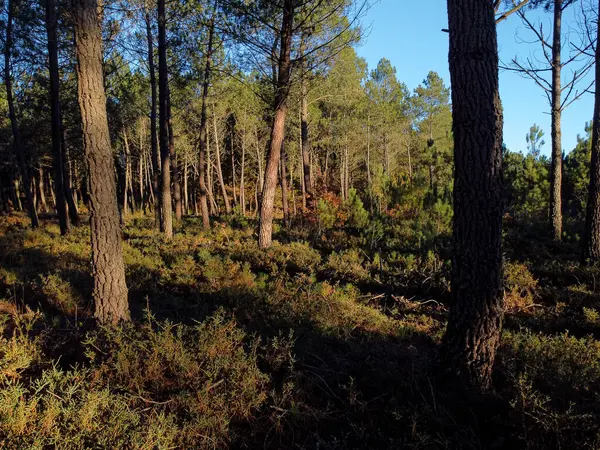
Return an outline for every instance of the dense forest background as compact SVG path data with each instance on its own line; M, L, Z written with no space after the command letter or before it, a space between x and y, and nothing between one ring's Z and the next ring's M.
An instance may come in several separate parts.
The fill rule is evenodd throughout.
M0 41L4 60L0 106L0 443L3 448L142 448L599 448L600 359L600 292L597 283L600 254L600 92L598 5L586 0L447 0L450 81L432 71L411 91L387 58L370 68L355 50L367 33L363 20L371 4L365 0L122 0L118 1L4 0L0 5ZM552 129L526 123L522 149L503 146L498 70L516 71L547 97ZM541 51L498 61L496 29L506 21L520 21ZM596 107L574 149L562 148L560 115L584 96L596 96ZM578 11L574 22L562 23L564 11Z

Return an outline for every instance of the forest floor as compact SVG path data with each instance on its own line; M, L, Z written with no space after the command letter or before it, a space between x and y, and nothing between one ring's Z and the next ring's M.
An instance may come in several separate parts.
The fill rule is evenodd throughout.
M202 231L197 218L185 218L171 243L165 243L147 218L137 215L126 220L124 251L133 323L119 328L97 328L92 321L89 228L83 225L61 238L57 224L47 218L40 230L28 230L25 216L0 216L0 447L8 449L137 449L252 448L339 449L359 448L476 449L510 449L600 448L600 269L579 266L576 244L552 244L534 230L510 225L505 232L507 316L494 374L494 393L482 401L439 382L436 357L448 310L449 268L447 244L414 250L397 243L375 246L349 230L333 230L323 234L298 227L291 233L277 228L275 245L268 251L258 250L252 221L235 219L215 223L211 232Z

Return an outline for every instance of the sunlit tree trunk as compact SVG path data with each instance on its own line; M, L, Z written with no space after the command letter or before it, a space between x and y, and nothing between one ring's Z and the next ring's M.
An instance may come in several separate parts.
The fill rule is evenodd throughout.
M152 168L152 188L154 197L155 227L164 232L161 209L162 199L160 192L160 171L157 124L157 96L158 98L156 75L154 61L154 48L150 13L146 4L145 23L146 21L146 35L148 51L148 61L151 91L151 100L150 121L151 135L150 133Z
M272 228L275 192L277 183L281 146L284 140L285 126L287 111L287 103L290 87L291 72L292 68L291 55L293 24L295 0L284 0L281 32L281 38L280 51L273 120L271 131L267 164L265 171L265 179L262 191L259 221L258 243L260 248L267 248L271 246L272 240Z
M225 205L226 213L229 214L231 213L231 206L227 192L226 187L224 180L221 162L220 144L219 144L217 123L215 114L213 114L213 125L214 129L215 145L216 167L218 180L220 185Z
M81 113L83 137L83 142L89 174L90 215L92 254L92 271L94 282L92 297L95 303L95 318L102 323L116 323L123 320L130 320L122 250L122 231L120 226L114 165L109 134L104 86L102 61L103 57L101 27L97 0L74 0L74 23L77 63L78 98Z
M171 240L173 236L173 217L171 193L171 167L168 122L168 95L169 97L167 62L165 0L158 0L157 4L158 10L158 38L159 74L158 80L159 94L159 142L161 161L161 211L162 227L165 239Z

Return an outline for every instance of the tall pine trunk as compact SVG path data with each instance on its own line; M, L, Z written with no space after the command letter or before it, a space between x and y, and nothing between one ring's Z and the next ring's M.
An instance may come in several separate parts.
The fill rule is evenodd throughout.
M308 122L308 93L306 75L303 75L302 79L301 94L301 150L303 169L304 185L304 194L306 198L302 203L313 209L314 208L311 176L310 157L310 148Z
M114 165L109 134L104 86L102 61L103 57L101 28L97 0L74 0L74 17L77 64L78 98L82 118L83 142L89 173L90 216L92 257L92 271L94 282L92 297L95 303L95 317L102 323L116 323L122 320L130 320L122 248L122 231L120 226Z
M179 163L175 148L175 142L172 121L172 114L170 90L169 84L167 82L167 106L169 145L169 151L171 163L171 179L172 183L175 217L177 221L181 221L183 216L182 205L182 195L180 179L180 172Z
M585 235L582 256L583 262L595 262L600 260L600 27L597 27L596 55L595 64L596 81L594 113L592 129L592 141L591 156L590 179L589 185L585 229Z
M208 196L206 182L207 163L206 159L206 151L208 135L207 128L207 103L210 84L210 80L214 34L214 14L210 24L208 44L207 47L203 85L202 96L200 131L199 146L199 171L200 208L202 217L203 228L208 229L210 226L208 203Z
M50 89L49 96L51 116L51 136L53 159L54 178L56 189L56 207L61 235L66 235L69 230L69 221L67 215L67 206L65 193L63 151L61 143L62 126L60 96L57 33L57 17L56 4L55 0L46 0L45 5L46 26L49 67Z
M562 241L562 166L563 162L562 145L562 135L561 124L562 108L561 101L562 97L561 76L562 65L561 61L562 41L562 22L563 0L554 0L553 44L552 45L552 79L551 96L552 100L551 109L551 132L552 144L551 167L551 185L550 208L553 236L554 241Z
M158 0L157 4L158 14L158 37L159 75L158 79L159 95L159 141L161 161L161 225L164 235L167 240L171 240L173 236L173 221L171 191L171 169L168 126L168 75L167 64L166 31L165 0Z
M25 149L20 132L15 110L13 94L11 68L11 62L13 42L13 22L15 7L14 0L8 0L4 54L5 58L4 65L4 78L9 116L13 136L14 148L21 173L22 183L22 188L26 196L28 213L31 221L32 228L37 228L39 223L31 186L31 180L28 166L25 155Z
M265 173L265 178L262 191L259 221L258 243L260 248L264 249L270 247L272 242L272 228L275 192L276 191L281 147L284 140L286 115L287 115L287 104L290 87L291 72L292 68L291 53L295 0L285 0L283 6L283 16L281 30L281 38L274 108L274 114L269 145L269 151Z
M492 2L484 0L448 0L448 9L450 42L449 57L452 91L455 170L454 181L454 209L452 275L451 288L452 302L446 331L442 342L441 357L449 372L462 382L482 391L489 387L492 369L501 331L503 310L501 237L502 239L502 110L498 87L498 68L497 35Z
M155 200L154 210L155 214L155 228L159 229L164 232L162 219L161 208L162 197L160 194L160 176L157 121L157 96L158 98L157 87L156 74L154 62L154 48L150 13L146 5L146 11L145 15L149 73L151 90L151 108L150 113L151 143L152 177L152 188Z

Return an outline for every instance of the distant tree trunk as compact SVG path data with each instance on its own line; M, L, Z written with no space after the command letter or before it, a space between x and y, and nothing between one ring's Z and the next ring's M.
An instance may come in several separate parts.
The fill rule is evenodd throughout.
M217 173L218 179L221 189L224 200L227 215L231 213L231 207L225 184L222 170L220 148L218 136L218 132L216 118L216 116L213 112L213 121L215 142L216 164Z
M287 229L290 224L289 210L288 193L287 181L286 164L285 141L284 141L281 148L280 169L280 181L282 192L282 197L283 219L284 225Z
M453 256L452 260L451 307L446 331L442 343L442 360L450 373L474 388L484 390L489 387L492 369L501 332L503 309L501 240L502 236L502 109L498 88L498 68L497 35L492 2L477 0L448 0L448 8L450 43L449 59L452 88L453 124L455 148Z
M302 79L301 116L301 149L303 168L304 185L306 200L302 203L307 205L310 209L314 209L313 200L310 159L310 147L308 123L308 97L306 76L304 74Z
M146 34L148 50L148 61L150 78L151 94L150 126L151 130L151 154L153 171L152 172L152 187L155 198L154 212L155 210L155 227L164 232L161 210L162 196L160 193L160 176L159 155L158 142L157 119L157 96L158 98L156 75L154 63L154 48L150 13L146 6L145 20L146 24Z
M124 170L125 180L124 182L125 184L123 192L123 206L122 204L123 215L127 215L129 212L128 206L129 200L129 188L131 180L129 166L130 168L130 155L129 142L127 132L125 128L122 129L123 136L125 160L125 166Z
M584 242L582 256L583 262L597 262L600 258L600 27L597 27L596 55L595 62L596 81L594 113L592 132L591 163L585 229Z
M6 90L8 109L14 143L14 148L21 173L23 191L26 197L28 213L31 221L31 227L36 229L39 225L38 218L31 187L31 180L25 154L25 150L18 124L15 110L12 85L11 61L13 42L13 20L15 8L14 0L8 0L5 37L5 44L4 79Z
M208 124L207 123L206 134L206 165L207 187L208 200L209 200L210 215L215 215L218 213L219 209L214 196L214 192L213 161L210 149L210 136Z
M561 132L562 98L561 75L562 63L561 65L562 37L562 12L563 0L554 0L554 14L553 33L552 56L552 86L551 93L552 97L551 112L551 123L552 150L551 165L551 196L550 203L553 237L555 241L562 241L562 165L563 161Z
M62 125L61 114L59 70L57 35L57 17L56 4L55 0L46 0L45 5L48 56L49 64L50 91L49 96L51 116L51 135L53 159L54 178L56 189L56 207L61 235L66 235L69 230L69 221L67 215L67 207L65 194L63 150L61 145Z
M246 130L245 125L243 130L241 150L242 150L241 158L240 179L240 195L241 213L244 217L246 213L246 206L245 183L245 164L246 142ZM244 111L244 125L246 122L246 114Z
M68 208L68 213L71 224L76 227L80 225L80 219L76 201L72 187L71 170L71 164L65 138L65 129L61 120L61 141L63 169L64 194L65 196Z
M144 148L144 137L145 131L144 122L140 120L139 123L139 141L138 174L139 196L140 205L145 215L146 211L145 187L144 178L145 153Z
M264 185L262 190L258 239L259 247L263 249L270 247L272 242L272 228L275 192L277 183L281 146L284 140L285 126L287 111L287 102L290 89L290 82L292 66L291 54L295 0L284 0L283 7L283 14L281 30L281 39L274 109L274 116L271 131Z
M97 0L74 0L74 22L77 62L78 99L82 117L83 142L89 173L91 238L92 250L92 270L94 285L92 297L95 303L95 316L99 322L113 324L123 320L130 320L122 248L122 232L119 221L115 175L115 170L110 141L106 107L106 98L104 89L102 59L103 55L101 27Z
M168 85L166 34L165 0L157 0L158 16L158 38L159 74L158 80L159 90L159 138L161 161L161 210L162 228L166 239L171 240L173 236L173 221L171 193L171 169L168 126L168 95L169 97Z
M173 195L175 210L175 217L177 221L181 221L183 213L182 210L182 195L181 190L179 162L177 156L175 148L173 127L172 124L172 117L170 89L168 82L167 84L167 109L168 121L169 149L171 164L171 169L172 171L171 176L173 191Z
M38 207L39 211L45 213L48 211L47 204L45 196L44 187L44 172L42 166L38 167L37 187L37 191Z
M206 156L206 151L208 138L207 123L207 103L210 84L210 79L212 59L212 55L214 38L214 15L210 22L208 43L207 47L203 85L200 128L199 149L199 179L200 201L200 208L202 216L203 227L206 229L210 228L209 211L207 197L208 195L206 183L206 169L207 165Z

